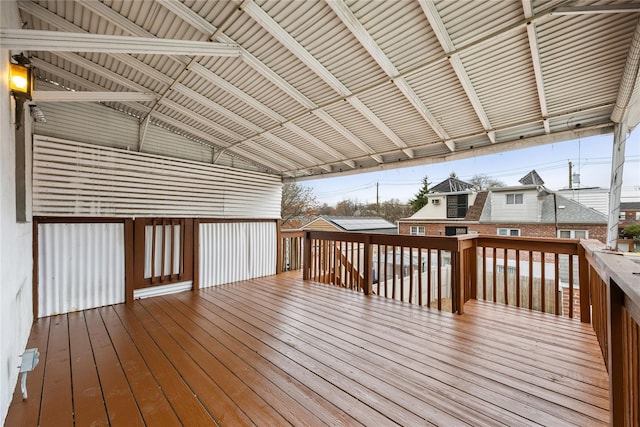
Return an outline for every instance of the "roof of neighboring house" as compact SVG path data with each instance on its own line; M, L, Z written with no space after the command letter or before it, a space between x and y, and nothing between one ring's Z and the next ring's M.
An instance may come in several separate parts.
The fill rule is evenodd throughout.
M537 172L536 173L535 169L531 171L526 175L519 180L520 183L524 185L542 185L545 183L544 182Z
M484 191L477 193L476 198L473 205L469 207L464 219L467 221L478 221L480 218L486 201L488 196L488 191Z
M553 224L557 222L559 224L607 224L607 216L596 210L571 199L556 194L554 202L553 192L548 194L542 204L541 217L539 223L544 224ZM501 221L493 221L491 213L491 203L485 203L480 218L480 223L503 222ZM554 211L554 204L557 204L557 215Z
M445 193L458 192L474 188L472 184L462 181L456 178L451 178L451 177L447 179L432 187L428 191L428 193Z
M570 224L574 223L583 224L607 224L607 216L596 210L588 207L574 200L556 194L557 212L557 222L560 224ZM542 212L542 222L549 223L554 223L553 209L554 197L547 197L543 203Z
M620 205L620 210L623 211L640 211L640 202L621 202Z
M380 217L352 217L330 216L320 216L302 228L306 228L313 225L313 223L319 220L323 220L330 223L339 229L344 231L359 232L395 233L396 233L397 229L396 225Z

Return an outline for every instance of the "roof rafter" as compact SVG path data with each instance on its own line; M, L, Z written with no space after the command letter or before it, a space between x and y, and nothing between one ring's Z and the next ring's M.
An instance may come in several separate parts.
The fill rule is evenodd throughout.
M198 74L205 79L231 94L245 103L276 122L281 123L288 120L263 104L260 103L236 87L190 58L178 57L176 60L185 65L187 69ZM91 1L86 5L95 11L99 11L102 16L124 29L140 36L143 34L148 37L154 37L152 34L132 23L107 6L95 1ZM195 17L194 13L185 12L176 2L168 1L160 3L183 19L189 19L189 24L195 23L200 30L206 32L207 36L214 34L217 30L214 25L208 26L203 19L199 20ZM330 146L316 138L309 141L325 152L330 153L335 159L339 160L343 156ZM347 163L350 167L354 167L351 162ZM200 42L210 44L212 42ZM323 164L322 160L318 163ZM240 145L243 141L238 144L233 145Z
M533 22L526 26L534 72L536 84L545 133L548 134L551 132L550 125L548 118L548 113L547 104L541 65L536 28L536 24ZM534 15L531 0L522 0L523 9L525 18L532 18Z
M207 56L240 56L239 46L229 44L183 40L94 34L86 33L81 35L59 31L51 31L20 29L5 29L0 29L0 39L4 49L21 50L47 51L115 53L158 54L166 55L173 54L181 54Z
M492 126L472 83L455 47L441 18L434 3L427 0L419 0L420 5L443 49L448 56L449 61L461 84L472 106L492 143L496 142L495 135Z
M309 110L316 112L319 107L284 79L249 52L242 48L241 49L243 61L292 98ZM198 14L179 1L175 0L161 0L160 3L166 8L186 22L204 34L215 34L218 30L215 26L207 21ZM326 120L328 115L324 114L316 114L316 116L331 126L359 148L368 153L374 152L370 147L354 135L338 122L334 120ZM217 37L220 42L236 44L231 38L221 32ZM316 143L321 142L320 148L337 151L314 137ZM287 120L283 117L276 120L280 122ZM356 167L352 162L348 162L349 167Z
M450 139L450 137L434 116L427 108L419 97L403 77L397 77L400 73L393 63L387 56L349 8L344 2L333 0L325 0L334 12L374 59L382 69L392 80L396 86L413 106L421 115L441 139L445 140Z
M354 108L362 114L395 144L405 152L410 158L414 157L413 151L398 136L363 103L353 95L349 89L343 84L309 52L287 32L259 6L251 0L246 0L240 8L259 24L332 88L342 96L346 98ZM372 120L373 116L377 119Z
M157 98L157 94L153 93L139 92L120 92L98 91L51 91L35 90L32 95L33 101L38 102L111 102L134 101L139 101L146 102L153 101Z

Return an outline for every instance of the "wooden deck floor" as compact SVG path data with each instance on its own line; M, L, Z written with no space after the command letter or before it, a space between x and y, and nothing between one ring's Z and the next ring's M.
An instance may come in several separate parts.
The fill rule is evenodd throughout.
M33 327L28 347L37 346L41 352L40 364L28 378L29 399L22 401L18 386L6 420L6 426L171 425L208 426L353 425L381 426L390 425L549 425L603 425L608 423L608 387L606 371L591 327L575 321L482 302L468 302L463 317L434 311L315 283L304 282L296 275L287 274L184 293L41 319Z

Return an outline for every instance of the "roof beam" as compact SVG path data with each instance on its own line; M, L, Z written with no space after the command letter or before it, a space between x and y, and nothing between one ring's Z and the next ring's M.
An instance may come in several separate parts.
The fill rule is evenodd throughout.
M348 5L341 1L331 0L326 0L326 2L346 26L378 64L400 91L431 127L442 140L451 138L433 115L427 108L419 97L406 81L403 77L398 77L399 71L362 24L358 21L357 17L353 14Z
M82 35L64 32L20 29L0 29L0 42L2 42L3 48L15 50L50 51L113 53L153 54L168 55L174 54L208 56L240 56L240 51L237 45L219 43L184 40L93 34L87 33Z
M550 11L551 15L567 15L590 14L622 13L633 13L640 12L640 5L636 3L634 4L617 4L605 5L583 6L573 6L559 7Z
M551 131L548 116L548 111L543 78L536 29L536 25L534 22L530 22L526 27L530 49L536 84L545 133L549 134ZM522 0L522 2L525 18L530 19L534 16L531 0Z
M149 102L157 99L157 93L132 92L84 91L46 91L38 90L33 92L32 99L36 102L113 102L134 101Z
M88 90L100 92L104 92L106 88L76 75L70 72L49 63L38 58L31 58L31 62L37 70L41 70L78 85ZM127 106L137 112L141 116L149 112L150 108L137 102L126 101L120 103Z
M342 96L346 98L351 104L395 144L404 151L409 157L413 157L413 151L406 148L407 146L383 121L376 117L374 113L352 94L350 90L344 85L323 65L287 32L271 17L259 6L251 0L247 0L241 5L241 9L259 24L327 84ZM377 119L371 120L373 116Z
M215 140L210 134L191 127L176 119L170 117L157 111L154 111L150 113L156 125L158 121L164 124L177 128L198 138L202 144L210 147L214 149L221 149L225 144L221 141ZM283 170L282 165L277 165L262 158L257 159L247 153L242 153L237 156L259 166L279 172ZM203 143L204 140L207 143Z
M496 143L495 133L491 133L492 126L472 83L450 37L434 3L427 0L419 0L419 3L424 13L440 43L444 51L449 55L448 59L462 86L476 114L487 133L487 135L492 143Z
M292 98L310 110L319 107L262 62L245 49L241 48L242 59L250 66ZM184 4L176 0L162 0L160 4L202 33L209 35L216 34L218 29L212 24ZM191 69L206 78L213 80L226 90L269 117L281 123L287 122L287 119L265 106L259 103L241 91L225 81L219 82L220 78L199 64L194 64ZM296 125L292 124L285 126L309 141L338 160L345 157L332 147L309 134ZM218 39L225 43L236 44L233 40L224 34L219 34ZM347 166L354 167L354 162L347 162Z

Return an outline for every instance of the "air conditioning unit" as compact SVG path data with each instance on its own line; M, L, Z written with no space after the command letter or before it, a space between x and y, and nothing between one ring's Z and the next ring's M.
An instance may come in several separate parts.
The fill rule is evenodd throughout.
M437 205L441 204L440 203L440 199L432 199L432 204Z

